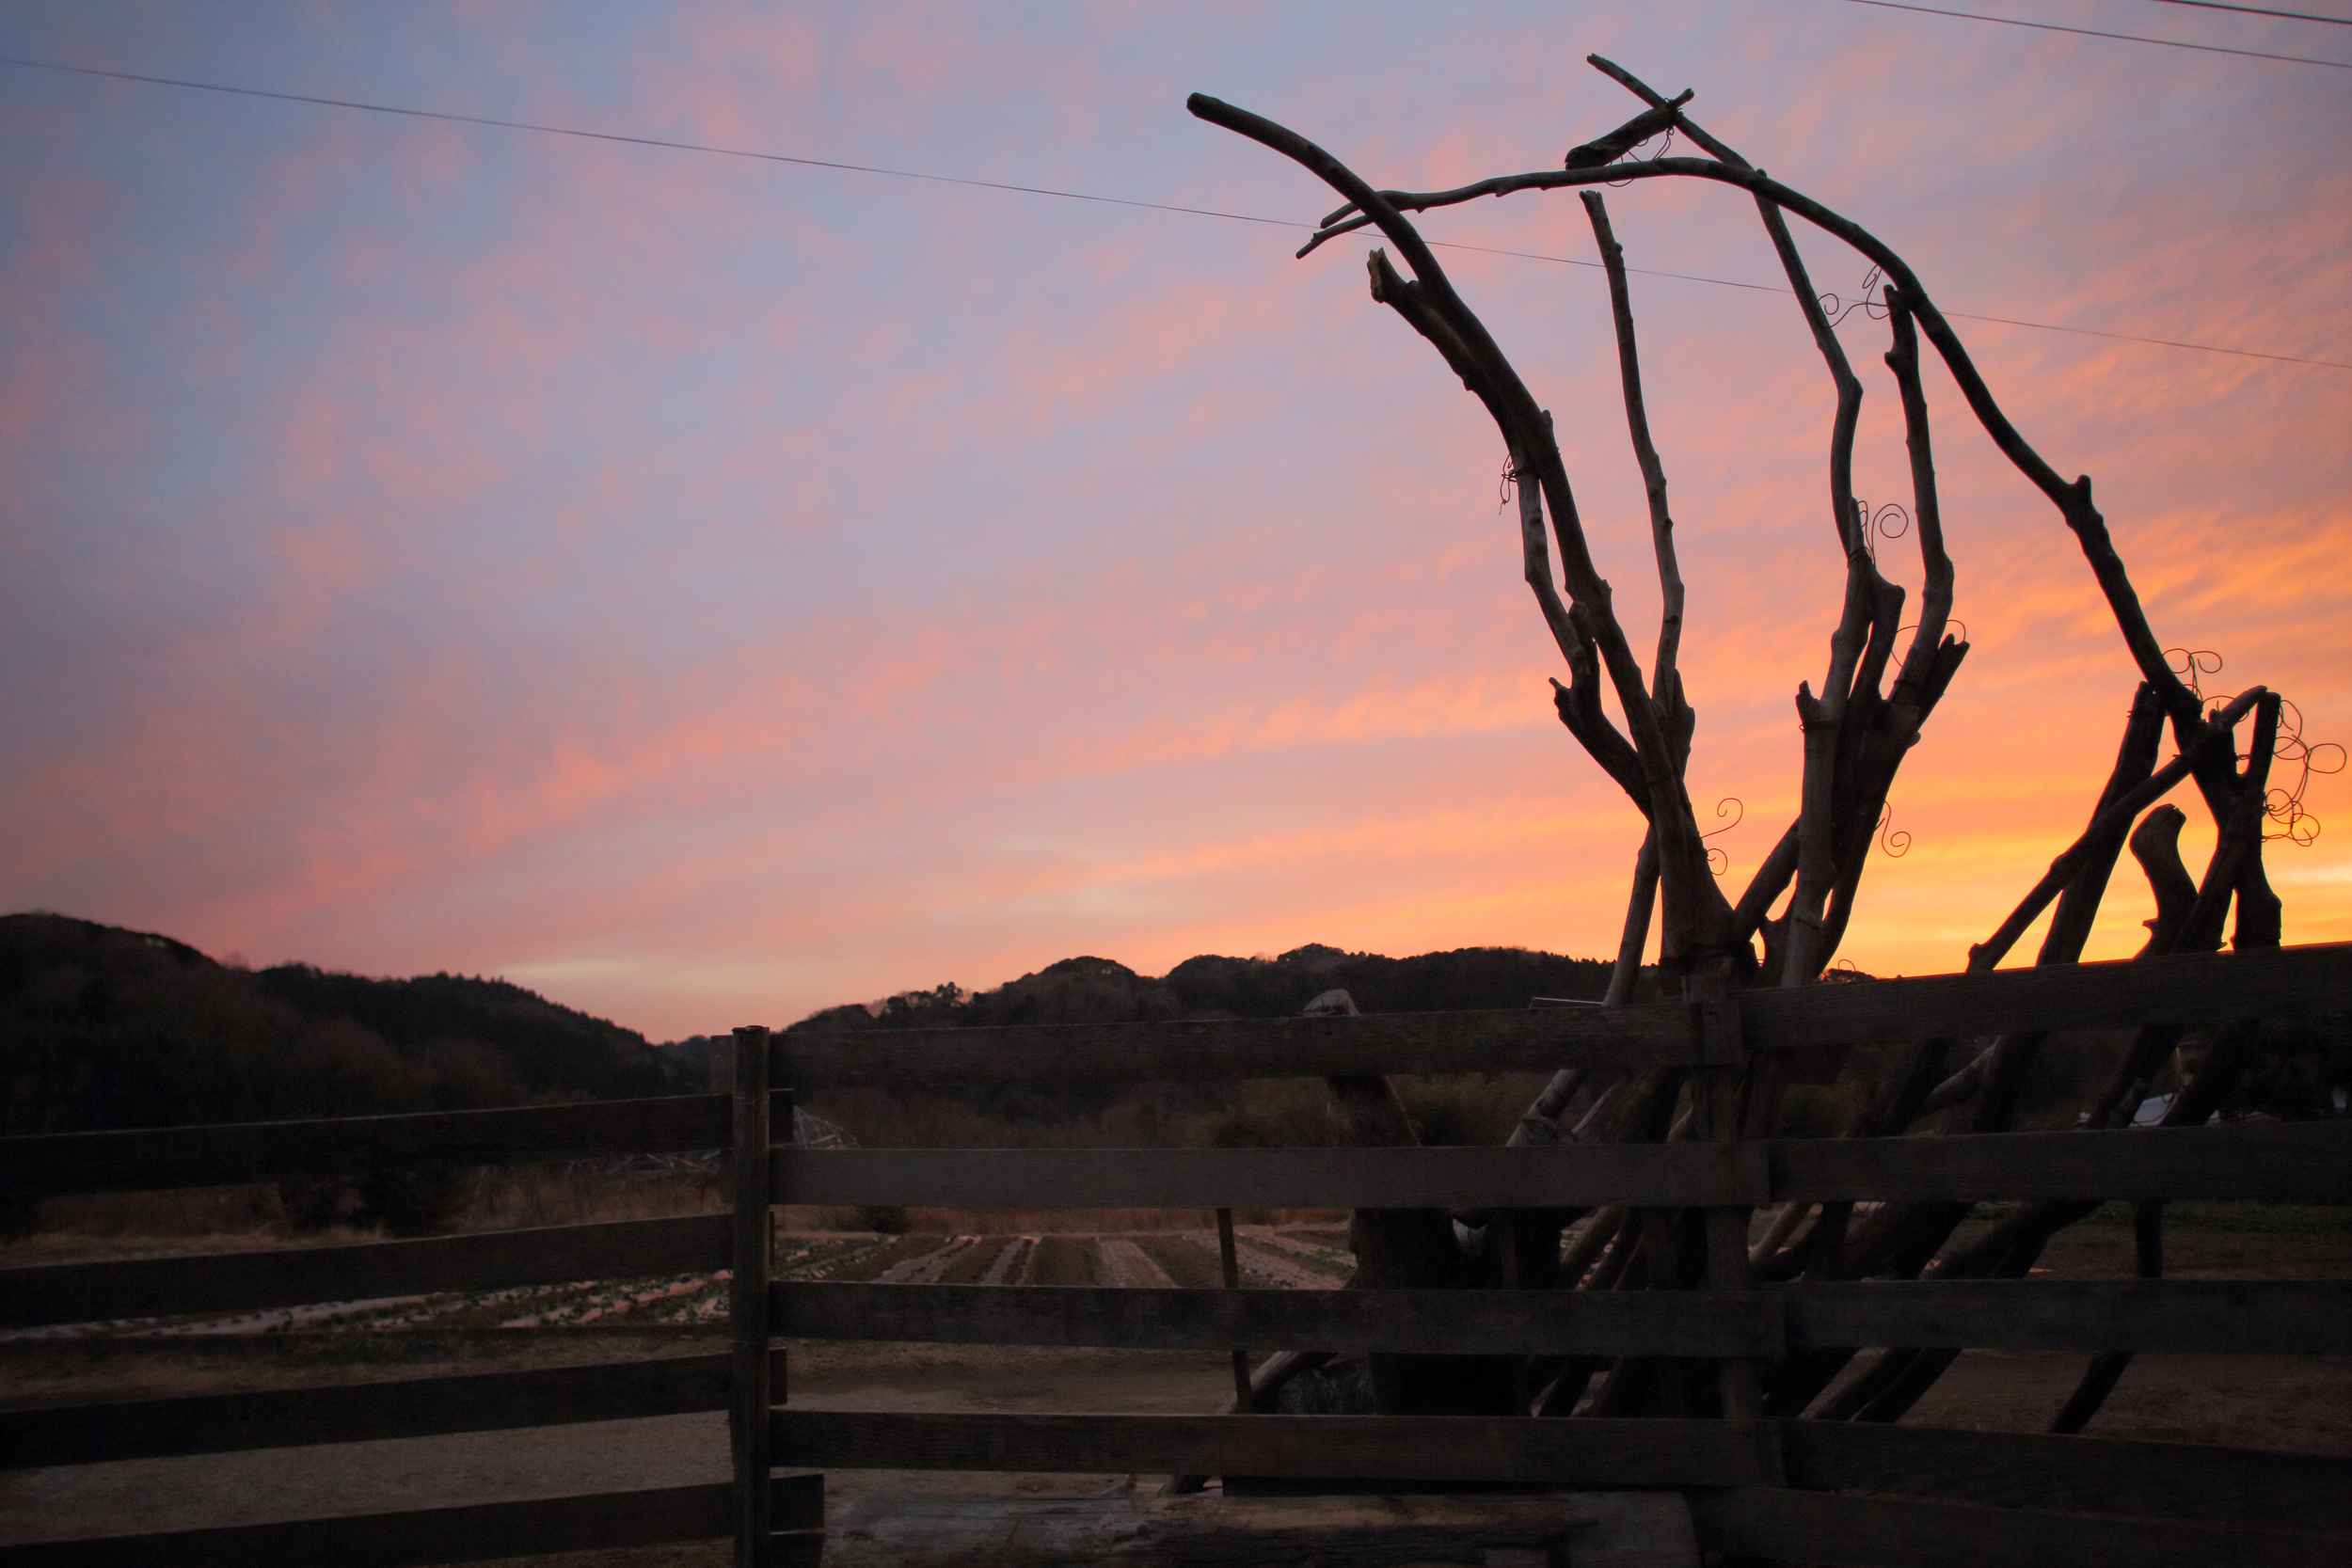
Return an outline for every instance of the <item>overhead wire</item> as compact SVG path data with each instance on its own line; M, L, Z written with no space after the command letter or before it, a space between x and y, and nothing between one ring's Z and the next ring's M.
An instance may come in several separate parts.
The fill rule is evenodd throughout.
M2225 3L2221 0L2154 0L2154 2L2207 9L2298 21L2352 26L2352 18L2340 17Z
M2201 52L2352 71L2352 61L2339 61L2172 40L1983 14L1907 3L1907 0L1848 0L1848 3L1916 13L1968 20L2085 37L2134 42ZM2319 21L2333 21L2329 18L2311 18Z
M1118 206L1311 231L1310 223L1183 205L770 152L671 139L246 87L1 55L0 65L261 99L772 163ZM2352 363L1984 315L1947 309L1943 313L1962 319L2265 360L2352 371ZM1428 241L1442 248L1597 270L1601 263L1576 259L1455 242ZM1768 293L1787 293L1786 288L1660 269L1629 268L1642 275Z

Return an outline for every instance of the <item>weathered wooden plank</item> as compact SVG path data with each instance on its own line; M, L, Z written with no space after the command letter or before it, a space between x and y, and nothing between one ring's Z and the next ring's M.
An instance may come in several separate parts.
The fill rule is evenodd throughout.
M1473 1354L1631 1354L1771 1356L1781 1353L1780 1299L1777 1293L1339 1291L1307 1291L930 1286L785 1282L773 1286L775 1334L841 1339L1219 1350L1239 1342L1263 1350L1372 1351Z
M838 1505L832 1522L841 1560L864 1568L1264 1568L1270 1564L1312 1564L1314 1568L1395 1568L1424 1562L1474 1562L1497 1548L1516 1548L1533 1562L1626 1562L1628 1546L1670 1545L1692 1535L1677 1497L1663 1519L1627 1518L1633 1511L1581 1497L1378 1495L1282 1497L1160 1497L1125 1492L1083 1498L904 1492L860 1492ZM1694 1543L1677 1568L1698 1568ZM1606 1513L1611 1540L1596 1541Z
M771 1303L768 1287L773 1243L770 1227L771 1144L768 1030L755 1027L735 1030L732 1137L727 1174L731 1207L730 1335L733 1342L730 1410L731 1456L735 1473L732 1514L736 1568L772 1568L775 1559L767 1480L771 1472L769 1415L773 1401L769 1343Z
M40 1196L246 1183L300 1178L355 1176L372 1172L584 1160L617 1154L717 1148L727 1142L727 1098L701 1095L509 1109L0 1137L0 1186Z
M1755 1204L1764 1201L1762 1145L1677 1144L1503 1148L1162 1149L776 1149L773 1162L775 1201L803 1204L1223 1208L1301 1207L1545 1207L1637 1203L1656 1206Z
M1208 1080L1269 1077L1553 1069L1569 1064L1632 1071L1654 1066L1700 1065L1706 1054L1692 1007L1681 1003L1613 1008L1510 1009L1330 1017L782 1034L773 1037L774 1082L801 1087L939 1083Z
M1753 1049L1794 1049L1819 1042L1856 1043L1935 1035L1958 1037L2004 1031L2213 1022L2251 1016L2283 1016L2342 1009L2352 997L2352 943L2331 943L2228 954L2189 955L2148 960L2066 965L1740 992L1743 1039Z
M1943 1201L2182 1198L2352 1202L2352 1121L2230 1127L1867 1139L1779 1140L1768 1146L1774 1200L1874 1199Z
M1796 1420L1782 1424L1782 1444L1790 1485L1802 1488L1901 1494L2052 1512L2185 1519L2289 1531L2352 1536L2352 1458L2091 1437L1951 1431L1886 1424Z
M954 1082L1141 1081L1542 1069L1579 1065L1622 1070L1707 1064L1709 1047L1689 1004L1674 1003L1615 1008L1584 1007L1122 1024L779 1034L773 1042L775 1081L805 1086ZM2280 1016L2342 1007L2352 993L2352 944L2337 942L2244 954L2185 956L2139 963L2089 964L1743 992L1738 997L1742 1042L1750 1050L1784 1050L1941 1034L2211 1022L2255 1015Z
M2221 1354L2352 1354L2352 1281L2057 1280L1932 1280L1848 1284L1802 1284L1781 1288L1791 1346L1874 1345Z
M722 1410L729 1403L731 1356L721 1354L643 1362L27 1410L0 1413L0 1470L223 1451L410 1437Z
M730 1217L723 1214L517 1230L345 1246L0 1269L0 1327L250 1310L317 1302L352 1301L448 1291L684 1274L727 1266Z
M259 1563L333 1564L335 1568L402 1568L564 1551L656 1544L726 1536L732 1485L723 1483L238 1526L133 1536L0 1544L0 1568L249 1568ZM822 1477L780 1478L773 1483L774 1513L781 1527L794 1530L785 1560L816 1568L822 1516Z
M2265 1568L2341 1568L2346 1545L2341 1539L2229 1528L2173 1520L2159 1522L1836 1496L1772 1488L1741 1487L1692 1492L1689 1501L1700 1542L1709 1551L1859 1568L2210 1568L2218 1563L2260 1563Z
M1757 1166L1770 1161L1770 1199L2246 1198L2277 1201L2352 1201L2352 1122L2246 1127L1929 1138L1783 1140L1768 1144L1597 1145L1518 1148L1199 1149L777 1149L773 1163L775 1200L809 1204L940 1204L1023 1207L1479 1207L1748 1205L1768 1200Z
M793 1281L773 1286L774 1333L802 1337L873 1340L1213 1349L1242 1339L1263 1350L1775 1357L1789 1346L1895 1344L1973 1348L2287 1354L2352 1354L2352 1281L2064 1281L2032 1280L1804 1284L1741 1292L1616 1293L1484 1291L1299 1292L936 1286L923 1288Z
M1766 1482L1778 1475L1776 1423L1765 1421L1544 1419L1457 1417L1329 1417L890 1414L779 1409L774 1416L776 1461L781 1465L834 1467L1311 1477L1535 1482L1566 1486L1724 1486Z

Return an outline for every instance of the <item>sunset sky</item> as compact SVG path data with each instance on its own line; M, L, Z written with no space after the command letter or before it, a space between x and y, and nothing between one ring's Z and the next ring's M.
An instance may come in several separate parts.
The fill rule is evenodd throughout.
M1263 223L5 66L0 91L0 903L167 932L215 954L366 972L495 974L666 1039L946 982L981 989L1078 953L1157 974L1192 954L1517 944L1597 957L1613 950L1639 819L1557 724L1546 677L1564 673L1522 582L1494 429L1424 343L1366 293L1360 236L1293 261L1304 230ZM1648 79L1751 159L1892 243L1947 310L2082 330L1956 321L1999 398L2061 473L2090 473L2162 641L2222 656L2208 689L2284 690L2315 741L2352 736L2352 71L1812 0L1493 5L52 4L0 6L0 55L1311 223L1335 198L1292 164L1184 113L1197 89L1287 122L1386 187L1428 188L1547 166L1640 106L1581 60L1598 51ZM1841 587L1825 481L1832 390L1747 197L1723 186L1650 181L1607 194L1632 266L1743 284L1634 277L1645 372L1690 585L1694 797L1744 802L1724 845L1742 883L1795 809L1798 681L1820 682ZM1893 790L1909 853L1873 858L1845 956L1877 974L1953 971L2087 819L2136 678L2069 532L1981 436L1939 367L1928 375L1968 662ZM1430 238L1544 257L1439 253L1556 420L1602 564L1639 646L1654 632L1657 592L1591 232L1565 191L1431 214ZM1986 0L1961 8L2282 55L2352 61L2352 30L2126 0ZM2352 940L2352 773L2310 782L2318 842L2269 849L2290 942ZM1866 383L1856 487L1873 504L1910 498L1883 325L1856 311L1841 330ZM2127 863L2091 953L2128 956L2153 906ZM1851 298L1868 264L1799 226L1819 285ZM2193 868L2211 832L2189 796ZM1908 539L1885 558L1916 594Z

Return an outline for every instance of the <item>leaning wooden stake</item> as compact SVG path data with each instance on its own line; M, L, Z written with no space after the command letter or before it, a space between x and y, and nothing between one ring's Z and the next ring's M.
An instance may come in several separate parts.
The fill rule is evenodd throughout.
M731 1196L733 1213L730 1324L734 1358L731 1434L734 1467L734 1533L736 1568L770 1568L774 1560L771 1512L771 1381L770 1353L770 1235L771 1126L769 1030L757 1026L734 1030L735 1053Z

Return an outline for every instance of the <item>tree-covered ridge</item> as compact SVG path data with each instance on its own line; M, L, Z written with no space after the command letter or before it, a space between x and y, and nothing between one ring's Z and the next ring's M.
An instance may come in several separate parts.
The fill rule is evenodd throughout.
M0 915L0 1132L14 1133L393 1113L667 1093L673 1085L666 1057L639 1035L501 981L449 975L382 981L294 964L255 972L222 964L173 939L48 913Z
M445 974L382 980L292 963L256 971L223 964L175 939L45 912L0 916L0 1131L15 1133L395 1113L700 1091L707 1082L707 1036L657 1048L635 1032L555 1003L507 981ZM793 1029L895 1029L1291 1015L1322 990L1343 987L1366 1013L1523 1006L1533 995L1597 998L1607 981L1607 964L1516 948L1468 948L1401 958L1311 943L1275 957L1196 956L1156 979L1103 957L1072 957L978 994L951 984L815 1012ZM999 1110L1042 1116L1078 1110L1068 1092L1042 1085Z
M1198 955L1155 980L1106 958L1073 957L977 995L952 984L899 993L882 1003L828 1007L790 1026L795 1030L840 1030L1150 1022L1168 1019L1288 1016L1327 989L1346 989L1363 1012L1406 1012L1525 1006L1533 995L1597 999L1607 986L1609 964L1518 948L1475 947L1396 958L1310 943L1273 958Z

